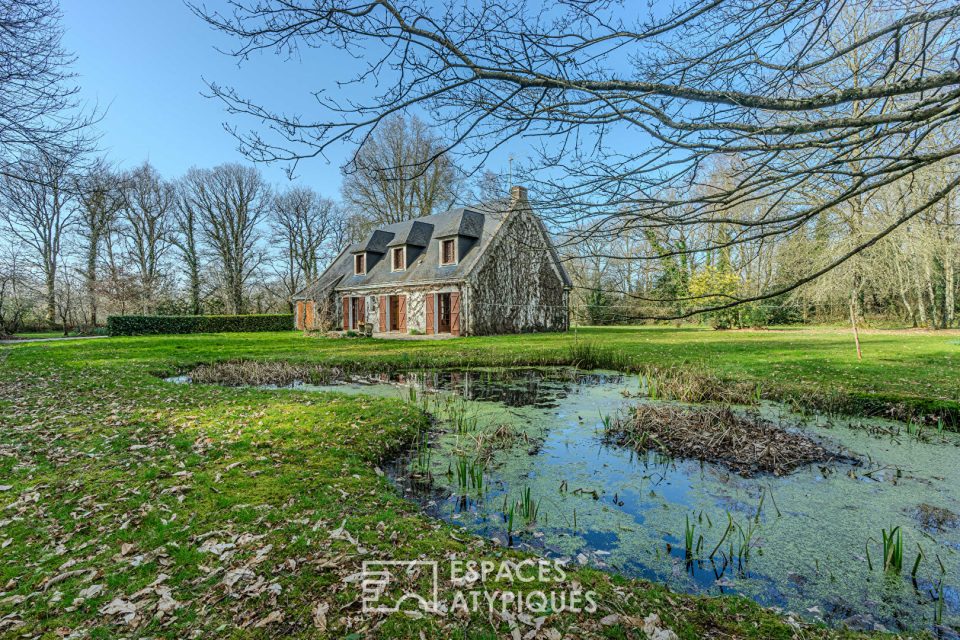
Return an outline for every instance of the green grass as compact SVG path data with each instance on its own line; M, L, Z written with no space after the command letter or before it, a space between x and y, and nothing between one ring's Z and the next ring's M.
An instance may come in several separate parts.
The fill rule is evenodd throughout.
M11 338L15 339L34 339L57 338L63 337L63 331L45 331L43 332L30 332L18 333Z
M764 393L798 394L816 386L850 395L927 402L957 402L956 334L862 334L865 360L857 363L847 335L838 331L731 332L652 328L580 330L578 335L535 335L422 342L316 339L295 333L195 335L29 344L0 347L0 487L0 572L0 636L55 636L84 632L97 639L119 635L165 637L347 637L504 637L509 625L486 615L413 618L362 616L356 576L364 559L517 557L454 528L424 516L378 473L378 465L428 427L428 418L409 402L338 395L167 384L157 377L218 360L245 358L323 362L364 368L569 363L575 339L594 341L599 360L614 358L624 366L698 366L730 379L763 381ZM637 637L638 620L654 612L682 637L792 638L799 632L778 616L742 599L676 595L659 586L589 570L577 570L568 577L597 592L601 609L591 615L551 614L543 625L571 637ZM860 636L805 626L803 637ZM136 610L131 616L99 612L112 601ZM525 591L546 586L535 582L500 586ZM441 578L442 591L454 588Z

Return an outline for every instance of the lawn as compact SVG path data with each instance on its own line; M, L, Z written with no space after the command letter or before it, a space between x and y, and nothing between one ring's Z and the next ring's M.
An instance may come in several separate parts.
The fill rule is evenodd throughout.
M363 560L523 558L425 516L381 475L378 465L429 426L428 417L401 401L337 395L169 384L159 377L188 369L197 363L240 358L316 361L362 368L566 363L578 354L635 368L647 365L696 367L724 378L761 382L764 394L801 396L814 390L914 404L958 402L957 333L863 333L864 361L857 362L849 335L839 330L731 332L666 328L580 330L576 335L537 335L416 342L311 338L296 333L171 336L28 344L0 348L0 636L31 636L276 637L510 637L512 626L522 637L644 637L642 619L654 612L682 638L715 637L787 638L855 635L791 622L742 599L680 596L657 586L585 569L570 571L561 583L498 583L503 589L585 589L597 592L598 611L515 618L482 613L416 616L361 613L358 576ZM448 593L457 587L441 575L441 591Z

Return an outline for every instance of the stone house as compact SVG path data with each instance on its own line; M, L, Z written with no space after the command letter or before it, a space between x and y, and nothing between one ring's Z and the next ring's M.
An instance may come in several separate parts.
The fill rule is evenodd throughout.
M294 296L296 325L300 329L339 329L361 331L370 324L374 333L481 335L540 331L565 331L569 324L569 294L572 284L541 221L530 207L524 187L512 187L510 200L463 208L377 228L363 242L346 247L318 279Z

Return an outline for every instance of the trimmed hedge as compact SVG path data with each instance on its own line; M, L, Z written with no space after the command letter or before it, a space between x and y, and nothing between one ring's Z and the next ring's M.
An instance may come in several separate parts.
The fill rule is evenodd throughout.
M117 336L234 332L257 332L288 331L294 328L293 314L265 314L261 315L229 315L187 316L109 316L107 322L108 335Z

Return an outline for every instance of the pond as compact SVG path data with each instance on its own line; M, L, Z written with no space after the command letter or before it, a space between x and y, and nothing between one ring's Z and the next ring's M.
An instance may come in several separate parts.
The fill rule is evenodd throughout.
M605 444L602 432L614 417L636 402L646 402L640 378L611 372L562 369L481 369L466 371L414 372L366 377L324 386L296 385L297 389L400 397L419 404L439 418L437 428L388 467L391 476L405 495L421 503L426 512L506 545L659 582L687 592L742 594L760 603L812 619L864 629L936 629L943 637L955 637L960 621L960 449L960 436L929 429L918 436L913 426L886 420L798 415L769 402L753 409L769 420L808 435L828 449L845 455L831 463L807 465L788 475L759 474L746 478L720 465ZM884 571L884 534L898 527L903 546L901 571Z

